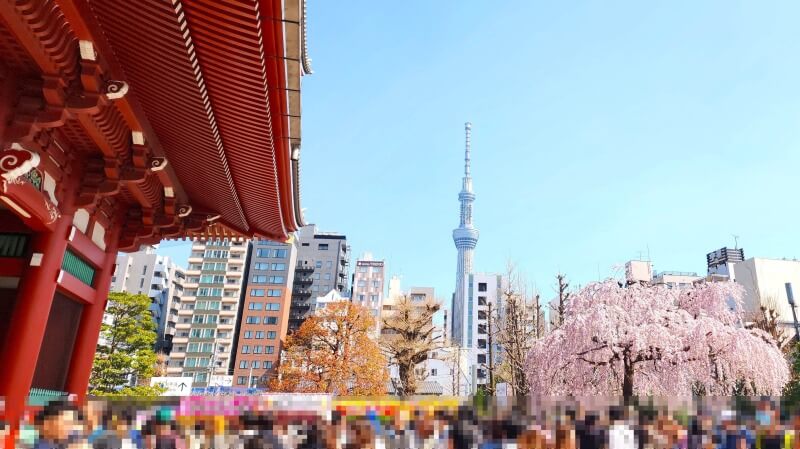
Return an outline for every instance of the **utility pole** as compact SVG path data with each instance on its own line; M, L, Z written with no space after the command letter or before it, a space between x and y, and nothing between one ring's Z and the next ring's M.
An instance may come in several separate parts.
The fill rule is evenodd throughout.
M212 352L209 358L209 370L208 368L209 375L206 384L206 394L208 393L208 389L211 385L211 379L214 374L215 363L216 359L216 341L212 345Z

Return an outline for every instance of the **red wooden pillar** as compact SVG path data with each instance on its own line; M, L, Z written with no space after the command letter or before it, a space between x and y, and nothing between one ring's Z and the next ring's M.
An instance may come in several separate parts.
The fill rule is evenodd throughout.
M96 294L92 304L84 307L75 342L66 383L66 391L77 395L78 401L83 402L86 396L92 367L98 341L107 300L116 261L119 231L118 227L111 231L107 246L103 265L96 274L95 290Z
M31 248L34 255L19 284L16 304L3 351L0 356L0 395L6 398L5 416L13 428L17 427L19 419L22 415L29 394L57 285L57 279L68 243L68 237L73 218L70 214L61 216L56 222L52 232L43 231L34 235L31 242ZM41 259L37 260L37 254L41 254Z

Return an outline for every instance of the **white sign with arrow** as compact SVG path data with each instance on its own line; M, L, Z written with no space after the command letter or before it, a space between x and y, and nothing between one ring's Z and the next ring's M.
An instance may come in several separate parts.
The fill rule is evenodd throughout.
M159 386L166 389L162 396L191 396L193 377L153 377L151 380L151 386Z

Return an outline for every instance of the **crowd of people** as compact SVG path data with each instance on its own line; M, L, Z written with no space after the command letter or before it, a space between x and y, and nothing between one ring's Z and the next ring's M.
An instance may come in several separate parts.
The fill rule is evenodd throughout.
M89 401L80 406L68 401L55 401L28 414L16 432L16 447L35 449L192 449L315 448L332 449L381 448L574 449L800 449L800 418L770 399L757 399L746 403L705 405L697 403L684 407L654 405L652 401L638 403L620 402L599 406L584 401L564 400L548 402L524 401L491 405L464 402L454 407L429 403L396 408L367 406L359 411L334 406L310 410L294 409L266 410L262 408L208 411L191 410L179 403L153 403L145 405L127 402Z

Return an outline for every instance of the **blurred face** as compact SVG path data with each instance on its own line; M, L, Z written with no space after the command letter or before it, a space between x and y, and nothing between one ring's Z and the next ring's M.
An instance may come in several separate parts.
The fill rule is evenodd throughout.
M66 440L69 436L73 426L73 423L68 413L62 413L62 414L46 419L43 423L41 431L41 434L43 438L51 440Z

